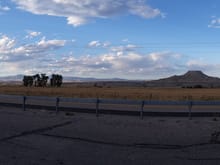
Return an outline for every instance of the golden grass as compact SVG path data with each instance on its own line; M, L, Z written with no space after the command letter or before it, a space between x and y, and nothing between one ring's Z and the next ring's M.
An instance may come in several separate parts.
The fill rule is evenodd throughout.
M0 86L0 94L26 95L39 96L57 96L68 97L91 98L111 98L118 99L116 98L129 99L152 100L220 100L220 88L206 89L195 89L173 88L161 88L127 87L94 87L90 86L86 87L73 86L69 85L70 86L64 86L60 88L56 88L48 87L44 88L38 87L24 87L20 85L15 85L11 86Z

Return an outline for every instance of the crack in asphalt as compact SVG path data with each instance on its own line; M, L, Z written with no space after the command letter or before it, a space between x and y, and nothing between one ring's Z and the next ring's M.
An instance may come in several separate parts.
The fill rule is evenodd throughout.
M40 133L39 135L55 138L71 140L80 141L91 143L99 144L108 145L119 147L126 147L139 148L156 149L173 150L178 150L195 147L209 145L214 144L212 143L199 143L187 145L178 145L166 144L142 143L137 143L127 144L112 142L97 140L87 138L77 137L71 137L58 135L54 135L45 133Z
M29 131L25 131L11 136L5 137L0 139L0 142L5 142L5 141L20 137L29 135L34 134L35 134L43 132L54 129L55 128L62 127L67 125L72 124L72 121L69 121L65 122L58 124L42 128L34 129Z

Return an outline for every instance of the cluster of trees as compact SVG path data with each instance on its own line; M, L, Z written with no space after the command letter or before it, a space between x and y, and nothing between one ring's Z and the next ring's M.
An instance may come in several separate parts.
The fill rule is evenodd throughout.
M187 86L182 86L182 88L206 88L204 86L197 84L199 85Z
M47 85L47 84L49 77L45 74L35 74L37 75L29 76L24 76L23 79L23 85L27 87L29 86L32 87L30 86L41 87L46 87ZM59 87L61 86L63 82L63 78L62 75L56 74L52 74L51 78L50 79L50 86L55 87Z

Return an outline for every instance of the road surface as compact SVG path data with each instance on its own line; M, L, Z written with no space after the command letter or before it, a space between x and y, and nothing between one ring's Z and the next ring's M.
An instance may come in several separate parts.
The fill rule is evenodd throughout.
M93 114L69 112L61 112L58 114L52 111L30 109L27 111L23 111L19 108L13 108L0 106L0 128L1 132L0 137L0 165L69 165L75 164L86 165L97 164L114 165L144 165L148 164L153 165L169 165L173 164L182 165L200 165L202 164L207 165L211 164L216 165L220 164L220 118L216 117L212 117L194 118L190 120L184 117L146 117L142 120L135 116L101 115L97 117Z

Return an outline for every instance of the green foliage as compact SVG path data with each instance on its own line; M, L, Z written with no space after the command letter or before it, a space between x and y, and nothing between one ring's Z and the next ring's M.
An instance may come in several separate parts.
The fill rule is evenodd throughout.
M56 74L52 74L52 76L50 80L50 85L53 87L60 87L62 84L63 79L62 75Z
M27 87L28 86L32 86L33 84L33 80L34 82L33 76L24 76L23 79L23 85Z
M24 76L23 79L23 85L27 87L28 86L32 86L34 85L36 87L46 87L47 85L47 84L49 77L45 75L47 74L35 74L37 75L29 76Z
M45 75L47 74L37 74L33 76L34 80L34 85L38 87L46 87L47 83L49 77L47 76Z

